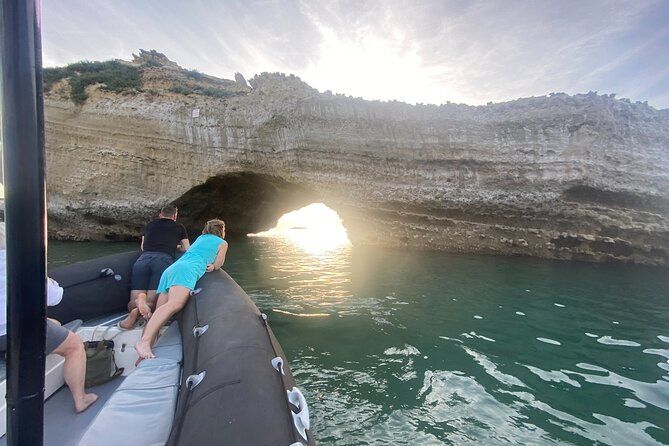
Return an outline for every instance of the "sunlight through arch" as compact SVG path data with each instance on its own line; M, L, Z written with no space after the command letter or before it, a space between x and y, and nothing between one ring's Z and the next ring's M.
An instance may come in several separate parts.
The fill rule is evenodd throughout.
M294 211L289 212L280 217L275 227L266 231L254 234L247 234L251 237L272 237L284 239L305 252L314 255L325 254L346 247L351 244L341 219L337 213L322 203L313 203L309 205Z

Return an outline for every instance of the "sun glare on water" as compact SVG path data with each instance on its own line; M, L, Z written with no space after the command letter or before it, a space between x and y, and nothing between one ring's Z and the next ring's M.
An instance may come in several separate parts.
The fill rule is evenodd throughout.
M255 237L273 237L282 238L290 242L300 249L310 254L316 255L323 254L351 245L341 219L335 211L320 203L314 203L300 209L287 213L280 217L275 227L267 231L247 235Z

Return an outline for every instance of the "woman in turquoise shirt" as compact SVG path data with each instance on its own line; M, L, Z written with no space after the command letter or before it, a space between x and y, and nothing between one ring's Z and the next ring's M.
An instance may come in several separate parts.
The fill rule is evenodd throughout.
M185 254L163 272L157 290L158 295L157 308L149 320L142 336L135 347L141 360L155 357L152 351L152 346L161 327L176 313L183 308L189 297L191 291L195 289L196 283L205 273L220 269L224 262L228 244L224 239L225 233L225 222L216 219L207 222L201 234Z

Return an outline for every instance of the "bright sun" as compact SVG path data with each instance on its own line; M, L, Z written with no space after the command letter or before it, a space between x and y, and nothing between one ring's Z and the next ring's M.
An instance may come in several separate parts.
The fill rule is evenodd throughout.
M267 231L247 235L258 237L278 237L289 241L299 248L308 253L316 255L326 253L350 245L346 230L341 219L335 211L329 208L322 203L314 203L300 209L287 213L280 217L275 227Z

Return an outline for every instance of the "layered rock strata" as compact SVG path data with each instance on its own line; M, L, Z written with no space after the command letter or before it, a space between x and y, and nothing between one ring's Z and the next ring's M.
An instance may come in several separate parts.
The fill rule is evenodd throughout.
M318 92L295 77L264 73L244 82L205 77L194 81L179 66L142 67L143 91L135 94L113 94L94 86L88 88L89 99L81 106L69 100L65 81L55 85L46 98L49 234L55 238L83 240L101 239L116 240L136 237L142 224L167 202L179 202L187 222L194 228L207 218L218 216L227 220L229 231L244 233L270 228L282 212L319 200L340 213L354 243L452 251L594 261L615 261L669 265L669 111L594 94L572 96L557 94L483 106L449 104L438 106L372 101ZM200 81L235 93L226 98L171 93L171 87Z

